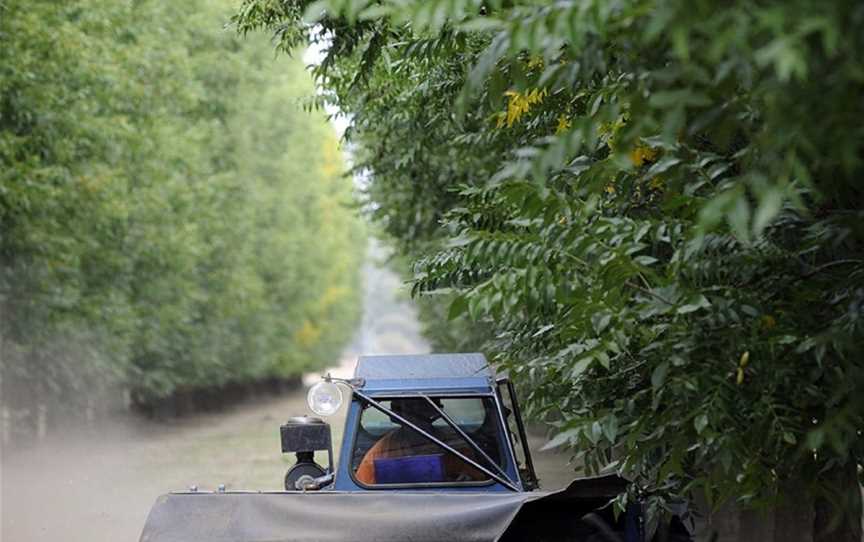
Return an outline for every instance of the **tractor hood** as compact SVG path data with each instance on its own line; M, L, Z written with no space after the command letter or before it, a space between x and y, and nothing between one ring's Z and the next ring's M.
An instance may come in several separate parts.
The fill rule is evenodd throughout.
M605 506L611 497L623 490L625 482L616 476L578 479L567 488L559 492L499 493L373 491L365 492L201 493L174 493L159 497L146 522L140 542L375 542L491 541L522 540L529 532L534 539L540 529L554 536L548 540L577 540L592 532L590 526L579 520L583 515ZM606 507L602 515L613 523L610 507Z

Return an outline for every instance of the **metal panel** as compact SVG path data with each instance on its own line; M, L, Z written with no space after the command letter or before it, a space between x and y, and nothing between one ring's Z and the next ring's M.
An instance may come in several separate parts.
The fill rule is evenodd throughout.
M529 493L381 492L340 492L336 491L241 494L232 492L171 494L160 497L151 511L140 538L141 542L405 542L486 542L542 539L557 542L592 539L596 533L588 522L579 520L584 514L595 511L594 516L602 516L620 534L623 521L615 521L608 503L609 499L624 489L626 482L615 477L576 480L567 489L554 493Z
M366 380L383 379L427 379L489 377L493 374L484 355L480 353L458 353L456 354L394 355L361 356L358 360L355 371L355 376Z

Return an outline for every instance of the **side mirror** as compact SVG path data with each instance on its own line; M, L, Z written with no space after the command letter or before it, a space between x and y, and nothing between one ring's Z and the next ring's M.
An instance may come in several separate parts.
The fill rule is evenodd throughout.
M333 471L333 457L330 425L319 418L303 416L290 418L285 424L280 427L282 453L296 453L297 462L287 472L285 478L285 489L289 491L311 489L316 489L321 486L317 479L331 475ZM314 459L314 453L320 450L327 450L329 463L326 470L316 463Z

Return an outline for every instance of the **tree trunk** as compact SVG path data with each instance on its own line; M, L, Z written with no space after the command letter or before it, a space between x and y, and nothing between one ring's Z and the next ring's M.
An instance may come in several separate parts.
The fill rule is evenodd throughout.
M814 542L862 542L862 501L856 462L850 460L846 465L837 466L826 472L822 478L826 487L825 493L815 499L814 507L815 511L814 524Z

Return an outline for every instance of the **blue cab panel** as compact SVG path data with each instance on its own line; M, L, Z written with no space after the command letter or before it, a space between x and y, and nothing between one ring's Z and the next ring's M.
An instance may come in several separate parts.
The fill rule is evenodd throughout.
M493 374L484 355L477 353L457 354L395 355L359 356L355 371L355 377L362 378L368 381L384 379L401 379L405 380L455 378L468 378L475 377L488 378Z

